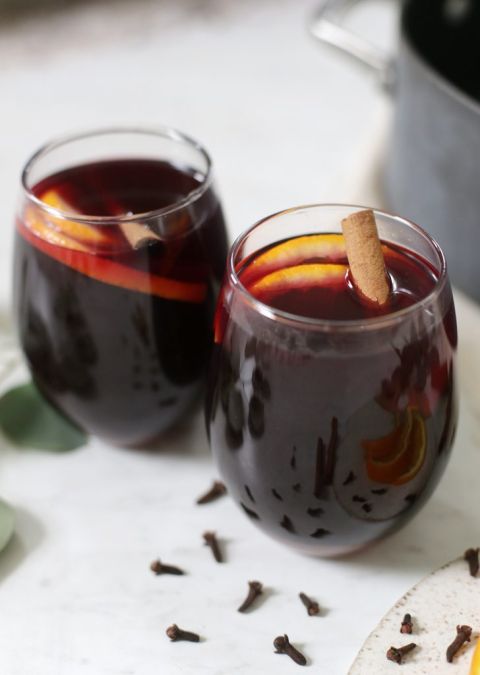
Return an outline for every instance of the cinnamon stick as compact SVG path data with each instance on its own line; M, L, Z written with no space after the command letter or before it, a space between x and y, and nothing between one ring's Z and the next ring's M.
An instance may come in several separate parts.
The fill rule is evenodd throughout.
M119 222L119 228L133 249L137 249L149 242L161 240L161 237L153 231L147 226L133 221Z
M156 241L162 241L162 236L153 231L149 225L134 221L119 222L119 227L132 248L137 249L146 244ZM181 210L162 216L162 230L168 235L174 235L174 238L181 235L192 227L192 222L191 215L183 207ZM120 213L117 215L125 215Z
M364 210L350 214L347 218L342 220L342 227L350 270L355 287L361 296L371 302L382 305L387 302L390 292L381 245L379 238L373 210Z

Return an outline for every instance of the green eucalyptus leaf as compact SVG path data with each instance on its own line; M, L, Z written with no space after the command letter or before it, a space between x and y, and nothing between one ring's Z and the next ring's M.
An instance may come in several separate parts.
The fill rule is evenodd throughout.
M4 501L0 499L0 551L3 550L9 541L13 533L14 525L14 512L12 508Z
M86 443L87 435L65 418L50 405L39 392L35 385L31 382L11 389L0 398L0 427L6 437L18 446L54 451L67 451L80 447Z

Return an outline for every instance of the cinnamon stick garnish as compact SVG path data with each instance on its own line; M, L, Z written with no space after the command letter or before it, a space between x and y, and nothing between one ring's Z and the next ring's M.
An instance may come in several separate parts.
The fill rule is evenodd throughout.
M161 240L161 237L147 226L133 221L129 221L125 222L119 222L119 228L133 249L137 249L148 243Z
M162 236L155 231L146 223L135 221L120 221L118 225L123 234L133 249L137 249L144 245L164 240L165 236L169 236L174 235L175 238L190 229L192 225L192 221L190 216L184 208L176 212L162 216ZM112 210L116 215L123 216L126 213L116 210L112 206Z
M379 238L373 210L364 210L350 214L347 218L342 220L342 228L344 236L348 261L353 281L357 290L361 296L371 302L382 305L387 302L390 292L381 245Z

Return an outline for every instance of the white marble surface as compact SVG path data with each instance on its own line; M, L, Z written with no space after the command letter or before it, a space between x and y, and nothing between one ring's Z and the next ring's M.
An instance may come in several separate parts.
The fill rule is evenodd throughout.
M373 549L345 560L315 560L292 553L259 534L228 499L198 509L192 501L215 477L200 415L166 438L159 453L131 452L91 441L87 447L62 456L17 450L0 438L0 494L17 508L17 535L0 559L0 672L10 675L163 675L288 673L297 667L286 658L273 655L272 638L283 631L304 649L313 672L344 675L367 634L399 596L423 575L479 540L478 487L480 472L480 396L477 391L480 372L480 314L477 307L457 295L460 335L461 422L450 466L437 492L421 514L401 532ZM0 302L7 313L10 290L12 219L20 169L29 152L50 136L83 127L123 123L172 124L198 137L211 149L232 237L264 214L295 204L330 199L374 200L370 184L374 126L384 125L373 83L307 39L304 22L315 1L278 0L138 2L95 3L60 14L4 26L0 35L0 215L4 226L0 258ZM391 44L391 9L374 2L354 20L357 26ZM245 594L247 579L261 578L269 590L259 610L244 616L234 611ZM200 632L205 639L200 645L169 643L163 631L171 621ZM227 563L216 566L202 545L201 533L215 528L225 543ZM187 568L188 577L153 577L147 566L156 555ZM313 594L326 609L325 617L308 618L296 596L301 589Z

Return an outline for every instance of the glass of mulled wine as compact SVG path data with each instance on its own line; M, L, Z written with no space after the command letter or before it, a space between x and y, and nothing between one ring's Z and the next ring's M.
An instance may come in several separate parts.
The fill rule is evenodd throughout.
M358 208L336 205L317 205L288 210L260 221L235 242L228 258L226 276L217 307L214 345L206 410L207 426L214 458L234 500L252 522L279 541L311 554L336 555L358 550L392 532L407 522L428 499L441 477L448 459L457 421L454 362L457 340L455 311L442 250L421 228L401 218L375 211L390 288L389 300L383 307L363 302L352 284L340 222Z
M28 162L22 175L22 196L17 215L14 285L15 309L21 345L34 380L47 399L84 430L119 445L134 446L153 442L191 408L203 389L206 366L210 352L212 317L227 253L226 233L221 207L213 186L210 157L198 143L174 130L113 129L74 136L44 146Z

